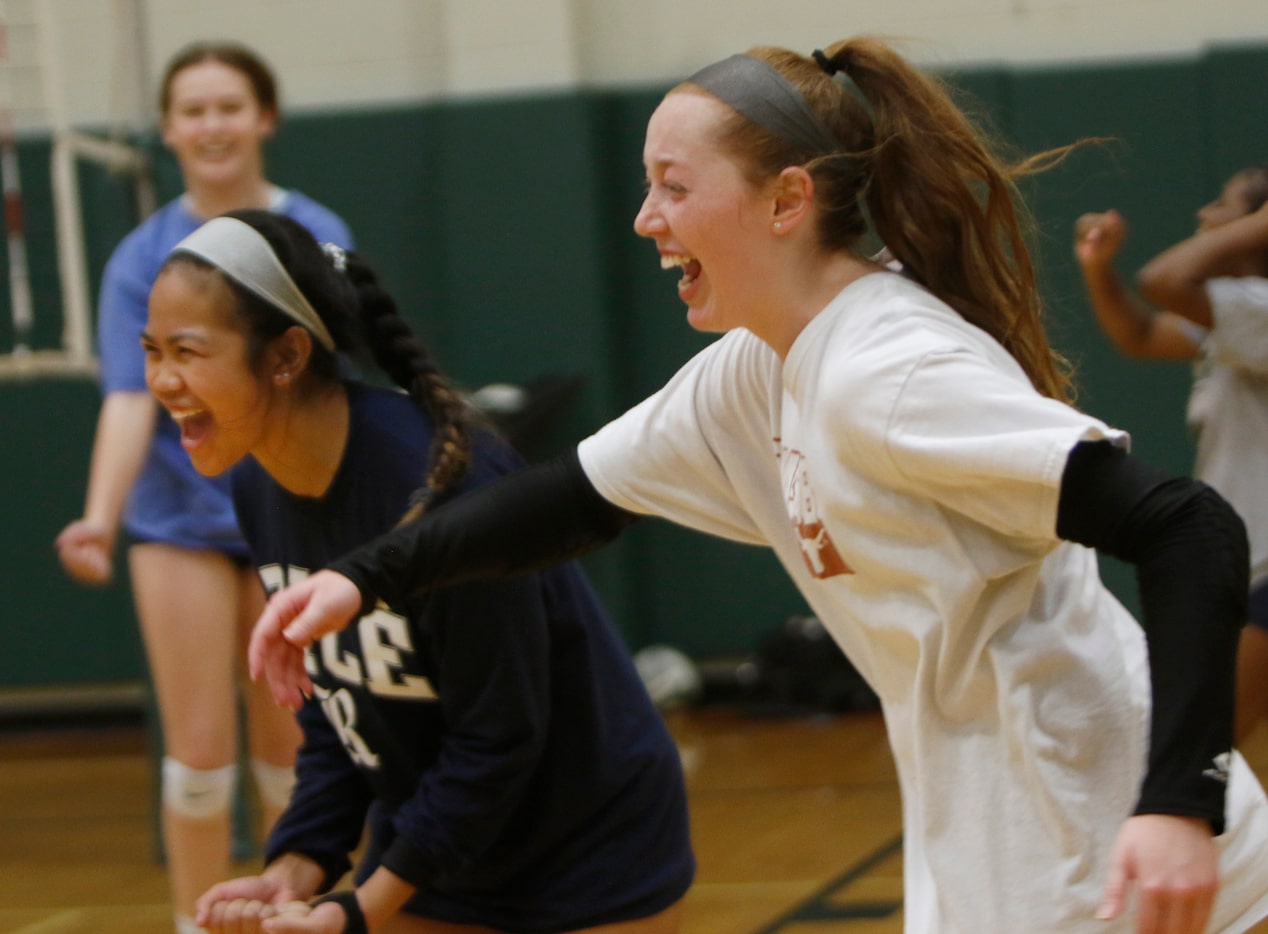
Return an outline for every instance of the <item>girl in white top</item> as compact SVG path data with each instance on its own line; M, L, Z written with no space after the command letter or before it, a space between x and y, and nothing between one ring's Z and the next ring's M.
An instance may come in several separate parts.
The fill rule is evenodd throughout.
M634 228L655 242L664 266L682 268L678 289L694 328L728 333L694 358L658 393L581 443L576 453L445 505L275 596L253 632L250 665L286 706L310 688L299 649L375 604L473 575L510 573L597 545L641 514L659 515L703 531L772 548L820 618L881 697L904 797L906 930L962 934L1244 931L1268 912L1268 800L1231 745L1233 659L1247 594L1245 527L1219 496L1195 480L1166 478L1126 454L1126 436L1068 405L1064 367L1047 344L1011 180L1036 165L999 162L940 87L879 42L855 38L807 56L764 47L713 64L667 94L649 122L644 153L649 189ZM1099 581L1094 547L1138 564L1144 618L1136 622ZM869 260L861 246L869 224L904 272Z
M1127 221L1116 211L1085 214L1076 223L1075 252L1098 323L1120 351L1136 358L1193 361L1194 380L1186 414L1198 448L1194 473L1226 498L1246 523L1250 542L1251 580L1248 623L1241 635L1238 657L1235 738L1242 742L1268 713L1268 510L1268 212L1268 163L1241 168L1226 181L1217 197L1196 211L1196 233L1153 258L1138 274L1139 296L1120 280L1113 263L1127 235Z

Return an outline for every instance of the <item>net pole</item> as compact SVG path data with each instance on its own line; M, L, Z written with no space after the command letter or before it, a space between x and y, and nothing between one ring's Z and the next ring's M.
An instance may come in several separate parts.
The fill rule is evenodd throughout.
M14 354L29 353L33 327L33 305L27 257L25 229L17 151L7 110L0 118L0 174L3 178L3 195L6 230L6 247L9 270L9 287L14 327Z
M90 340L91 318L88 300L87 267L79 209L80 198L73 140L60 71L62 57L56 17L49 0L32 0L38 43L44 99L53 139L50 169L52 180L59 279L62 293L63 323L62 343L72 364L90 366L92 362L92 349Z
M8 9L6 4L0 7L0 71L3 75L0 85L0 184L3 195L9 287L14 336L12 353L19 357L30 354L33 326L33 306L28 265L18 155L12 115L9 44L9 24Z

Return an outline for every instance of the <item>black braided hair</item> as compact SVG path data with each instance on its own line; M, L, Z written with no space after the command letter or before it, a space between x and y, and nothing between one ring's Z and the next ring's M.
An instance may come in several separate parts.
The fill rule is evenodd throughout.
M398 385L407 390L414 400L432 416L435 429L429 468L423 488L417 494L405 520L415 518L435 496L454 485L466 471L471 457L471 429L476 417L473 408L437 367L427 350L400 314L394 300L379 284L375 273L359 255L352 253L347 255L346 276L356 289L363 331L368 346L377 364Z

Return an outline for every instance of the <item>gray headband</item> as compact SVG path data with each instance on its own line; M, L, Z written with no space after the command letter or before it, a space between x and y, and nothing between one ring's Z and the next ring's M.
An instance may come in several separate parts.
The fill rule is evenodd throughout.
M182 252L196 256L213 265L231 279L272 305L312 333L323 347L333 352L336 344L326 326L278 259L267 240L249 224L232 217L218 217L208 221L173 247L171 254Z
M763 60L744 54L737 54L707 66L687 79L715 96L754 123L813 155L826 155L840 151L842 146L811 108L801 93L776 69Z

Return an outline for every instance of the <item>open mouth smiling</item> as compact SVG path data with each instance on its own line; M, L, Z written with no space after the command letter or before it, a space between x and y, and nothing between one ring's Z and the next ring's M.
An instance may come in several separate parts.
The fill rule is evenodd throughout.
M699 261L689 255L677 254L661 254L661 268L666 270L680 267L683 271L683 275L678 284L679 291L686 289L698 278L701 268Z

